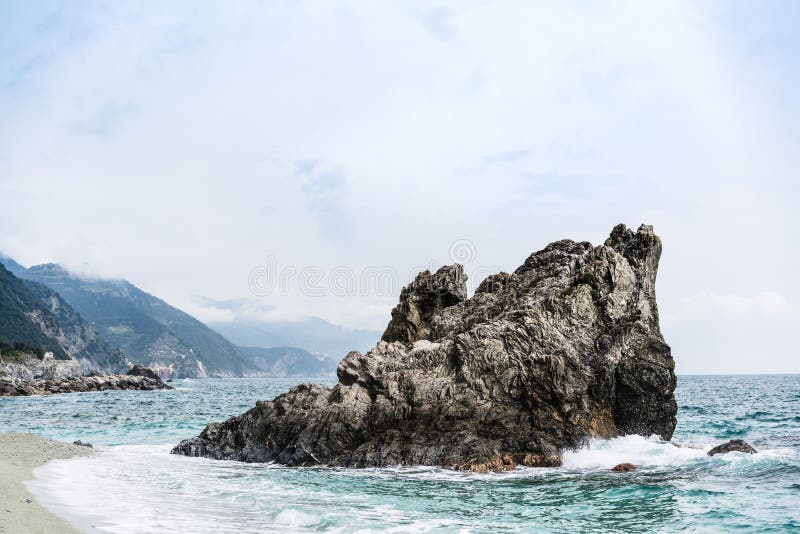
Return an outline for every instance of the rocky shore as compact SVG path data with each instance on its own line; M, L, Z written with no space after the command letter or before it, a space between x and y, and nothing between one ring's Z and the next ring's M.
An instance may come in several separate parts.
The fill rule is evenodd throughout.
M0 396L18 396L45 395L78 392L116 390L146 390L173 389L164 383L156 374L148 369L136 365L126 375L82 376L68 373L32 376L17 373L0 375Z
M36 380L29 382L16 382L6 377L0 377L0 396L17 396L44 395L77 392L116 390L145 390L172 389L168 385L163 383L160 379L153 379L145 377L122 375L111 375L107 376L97 376L69 378L58 380Z
M517 465L558 466L562 450L581 446L589 437L607 438L625 434L658 435L669 440L676 425L674 360L659 328L655 283L662 244L649 225L633 231L619 224L602 246L568 240L557 241L528 257L513 273L499 273L485 279L468 299L465 276L462 265L444 266L435 273L423 272L403 290L381 341L366 354L351 351L338 366L338 384L331 388L305 384L224 422L210 424L199 436L180 442L172 453L253 462L275 461L286 465L379 466L402 464L426 464L478 471L508 470Z

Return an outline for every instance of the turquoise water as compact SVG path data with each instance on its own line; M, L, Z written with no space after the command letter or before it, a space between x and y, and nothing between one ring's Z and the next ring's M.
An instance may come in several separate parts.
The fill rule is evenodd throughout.
M57 439L91 441L101 452L89 458L54 461L37 470L29 489L50 509L85 530L95 532L255 532L318 531L467 532L686 531L800 531L800 376L681 376L678 382L678 426L672 444L638 435L590 443L587 448L565 454L563 467L554 469L519 469L509 473L477 475L432 468L363 469L289 468L170 456L171 445L200 431L207 423L246 411L256 400L274 397L298 381L282 379L202 380L178 382L174 391L144 392L102 392L30 398L0 398L0 431L26 431ZM708 458L704 450L734 437L745 439L760 451L757 455L731 454ZM634 473L614 473L607 470L621 461L641 465Z

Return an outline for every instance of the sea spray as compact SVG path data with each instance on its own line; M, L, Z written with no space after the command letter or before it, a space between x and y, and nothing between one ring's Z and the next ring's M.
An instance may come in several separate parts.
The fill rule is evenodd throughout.
M696 446L681 446L670 442L666 442L654 436L648 438L636 435L630 435L606 440L591 440L584 448L574 451L566 451L563 456L563 467L569 469L608 469L620 463L631 463L641 467L651 467L676 466L685 465L708 458L704 450Z

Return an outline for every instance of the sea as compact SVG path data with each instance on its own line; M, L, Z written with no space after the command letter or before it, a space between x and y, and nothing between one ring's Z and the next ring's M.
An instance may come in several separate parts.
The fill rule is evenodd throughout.
M52 461L34 471L35 478L26 484L39 503L83 531L116 533L411 532L495 533L500 532L800 532L800 375L743 375L735 376L679 376L676 394L679 407L677 429L670 443L653 436L629 436L589 442L584 448L566 452L560 468L520 468L504 473L475 474L428 467L399 467L375 469L291 468L270 464L249 464L170 455L170 449L182 439L196 435L209 423L243 413L261 399L270 399L304 380L296 379L217 379L176 381L172 391L107 391L35 397L0 398L0 431L29 432L58 440L91 442L98 453L90 457ZM707 449L733 438L743 438L758 450L758 454L733 453L708 457ZM623 462L636 463L640 469L629 473L611 472L610 467Z

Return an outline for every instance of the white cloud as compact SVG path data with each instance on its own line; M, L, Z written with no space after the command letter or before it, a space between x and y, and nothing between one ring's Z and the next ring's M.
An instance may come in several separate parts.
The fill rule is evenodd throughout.
M697 320L711 328L724 309L779 310L779 302L742 303L726 294L757 295L766 277L788 303L800 299L792 267L798 261L796 199L797 79L780 73L788 59L767 46L789 38L754 5L611 2L600 8L585 3L417 3L267 3L149 4L114 2L102 8L71 3L50 14L39 2L18 7L35 13L0 17L0 198L1 250L27 264L48 260L128 279L166 300L209 318L191 299L198 292L220 298L249 298L248 274L269 255L298 270L389 265L405 276L417 265L448 262L449 245L462 237L474 242L480 263L514 270L531 251L562 237L601 242L615 223L653 223L665 244L659 281L659 303L666 317L686 308L682 295L698 295L695 307L713 310ZM313 314L339 324L377 328L385 324L395 295L311 298L296 292L267 301L271 313L288 317ZM739 10L734 26L719 14ZM687 344L677 330L672 345Z
M730 373L787 373L796 372L798 359L792 338L800 326L800 310L781 293L770 291L759 292L752 295L727 295L702 291L691 296L680 298L678 304L662 315L662 329L667 340L671 344L679 372L699 374Z
M787 300L781 293L769 291L750 296L730 295L721 295L704 291L694 295L682 298L680 303L684 306L680 309L681 320L688 318L693 320L700 319L710 319L720 314L735 317L787 317L794 312Z
M181 309L204 323L232 323L237 319L237 315L234 310L218 308L212 305L202 305L193 301L189 301L182 304Z

